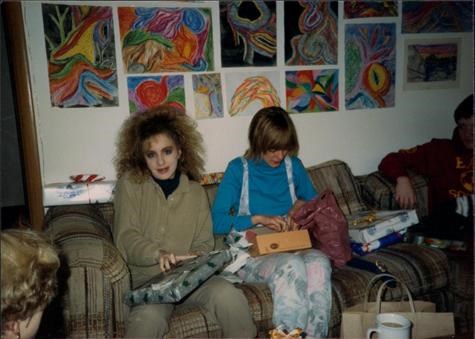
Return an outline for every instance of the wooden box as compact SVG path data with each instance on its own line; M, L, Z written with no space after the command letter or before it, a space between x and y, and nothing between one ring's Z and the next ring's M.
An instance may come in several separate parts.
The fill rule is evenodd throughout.
M252 245L249 249L250 256L256 256L281 252L287 252L311 248L311 241L307 230L302 230L283 232L276 232L264 227L258 227L260 228L255 228L246 232L246 238Z

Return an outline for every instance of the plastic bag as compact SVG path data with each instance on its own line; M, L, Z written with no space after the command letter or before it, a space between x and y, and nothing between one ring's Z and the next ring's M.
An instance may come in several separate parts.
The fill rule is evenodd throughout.
M348 232L348 224L344 214L339 207L335 197L331 190L325 190L323 193L303 205L296 213L293 217L294 221L300 225L301 229L308 229L311 237L313 247L322 251L329 257L333 265L337 267L345 266L343 265L352 258L352 252Z

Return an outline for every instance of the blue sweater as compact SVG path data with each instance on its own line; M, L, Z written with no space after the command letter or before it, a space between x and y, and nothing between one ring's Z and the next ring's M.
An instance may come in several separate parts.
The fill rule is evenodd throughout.
M237 216L239 209L243 175L243 165L240 157L232 160L228 165L222 181L219 186L212 208L213 230L215 234L228 234L233 226L238 232L252 227L251 215L265 215L274 216L287 214L292 206L292 202L284 160L277 168L272 168L263 160L248 160L249 174L249 205L250 215L242 216ZM296 157L292 157L293 177L297 199L308 201L317 195L316 191L301 160ZM230 211L234 212L232 216Z

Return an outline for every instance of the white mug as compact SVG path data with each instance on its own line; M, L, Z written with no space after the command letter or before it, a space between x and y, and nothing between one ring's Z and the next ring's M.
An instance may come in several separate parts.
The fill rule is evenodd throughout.
M411 323L408 319L401 315L393 313L381 313L376 316L376 328L369 328L367 331L367 339L370 339L373 332L378 332L378 339L409 339L411 334Z

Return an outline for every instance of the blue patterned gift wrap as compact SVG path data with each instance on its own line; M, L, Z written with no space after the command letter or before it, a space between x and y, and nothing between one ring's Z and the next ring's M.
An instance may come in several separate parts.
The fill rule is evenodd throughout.
M368 243L381 238L395 232L401 231L419 222L416 210L385 210L381 211L367 211L361 212L348 216L349 237L352 242L361 243Z
M360 243L351 242L351 246L353 253L358 255L363 256L376 250L402 241L407 230L405 229L398 232L395 232L385 236L377 240L371 241L372 242L362 244Z
M134 290L127 292L125 298L125 303L131 306L143 304L162 303L175 303L181 300L214 274L223 268L232 258L231 252L228 249L223 251L214 251L201 256L183 261L178 264L170 271L161 273L142 286Z

